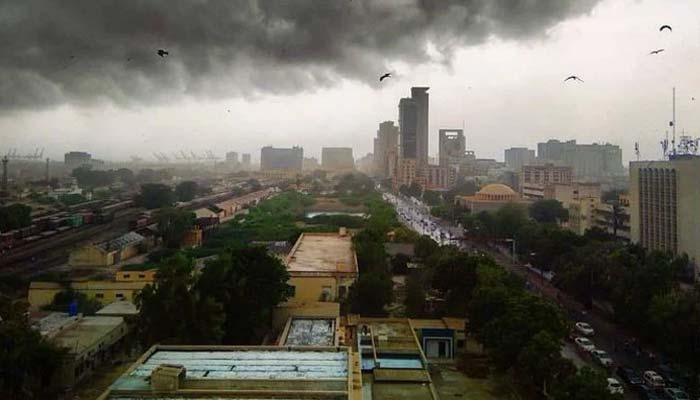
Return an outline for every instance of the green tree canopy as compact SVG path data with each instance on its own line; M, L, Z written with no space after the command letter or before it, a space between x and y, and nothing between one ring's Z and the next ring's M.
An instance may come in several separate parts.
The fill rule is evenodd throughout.
M103 306L98 300L89 298L83 293L77 292L71 288L68 288L55 295L52 303L43 308L47 310L61 312L69 312L69 305L75 300L77 304L77 311L85 315L94 315Z
M197 183L193 181L184 181L180 183L175 187L175 195L178 201L185 202L190 201L194 199L198 191L199 187Z
M17 203L6 206L0 206L0 230L1 232L28 227L31 223L31 207L18 203Z
M387 315L385 308L393 299L393 285L391 277L388 273L379 271L371 271L373 272L362 273L350 290L349 297L350 309L354 313L372 317L385 316Z
M158 225L158 230L160 235L163 239L165 246L172 249L179 248L186 234L194 225L195 219L195 215L190 211L170 207L166 207L158 211L155 215L155 220Z
M141 185L141 191L137 198L139 204L148 209L154 209L172 205L174 196L170 187L166 185L162 184L149 183Z
M562 203L557 200L551 199L545 199L543 200L539 200L530 205L529 212L531 217L535 220L541 223L556 223L568 220L569 215L568 210L563 207Z
M442 204L442 198L440 192L428 190L427 190L423 192L423 200L426 205L433 207Z
M289 275L286 267L279 259L269 254L263 246L237 246L224 251L217 260L211 261L206 265L196 286L197 292L203 295L211 296L222 305L226 316L224 326L224 344L258 344L271 325L273 308L291 296L291 288L287 283Z
M561 383L556 385L552 391L554 400L622 400L623 396L619 394L612 395L607 388L606 375L601 372L595 371L589 367L584 367L577 372L566 377Z

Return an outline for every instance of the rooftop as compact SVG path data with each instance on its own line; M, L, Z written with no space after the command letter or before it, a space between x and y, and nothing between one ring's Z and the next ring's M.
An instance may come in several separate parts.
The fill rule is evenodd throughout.
M103 250L120 250L130 245L143 241L145 238L141 235L135 232L129 232L121 236L111 240L97 244L97 248L98 247Z
M138 314L138 310L136 306L131 302L126 300L119 300L111 303L105 306L96 312L96 315L101 316L132 316Z
M287 266L289 271L292 275L296 274L317 273L326 273L330 274L341 273L358 274L358 269L356 257L352 244L351 236L337 233L302 233L287 258Z
M284 337L282 344L284 345L301 346L332 346L336 344L336 318L317 318L291 317L283 333Z
M299 399L303 398L348 399L352 388L349 384L350 364L350 353L346 347L291 348L267 346L154 346L121 376L100 399L213 399L273 399ZM151 389L153 384L152 373L161 366L184 369L184 379L175 387L163 392L153 393Z
M104 337L124 324L123 317L91 316L87 316L79 319L73 324L62 329L53 336L54 342L61 347L67 348L71 354L81 354L100 342Z

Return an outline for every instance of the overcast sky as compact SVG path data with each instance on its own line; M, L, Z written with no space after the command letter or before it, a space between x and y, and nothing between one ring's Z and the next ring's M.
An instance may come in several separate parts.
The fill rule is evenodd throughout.
M15 146L22 153L32 152L34 147L46 147L49 156L59 160L67 150L85 150L102 159L124 159L134 154L152 159L151 151L210 150L221 157L227 151L249 152L258 160L260 146L304 146L305 154L318 157L322 146L353 146L356 158L372 151L372 139L381 120L397 120L399 99L409 95L411 86L430 86L430 155L437 154L437 129L466 127L467 145L481 157L503 159L503 149L514 145L535 148L538 141L554 138L621 145L625 162L633 158L634 142L639 141L642 159L660 157L659 145L671 116L671 87L677 86L677 128L700 137L700 1L696 0L530 0L254 1L64 1L0 0L0 154ZM571 73L581 77L586 83L562 82ZM377 78L388 70L395 75L380 84ZM160 47L171 52L164 59L155 54ZM673 26L673 32L658 30L663 23ZM649 51L664 48L665 52L650 56Z

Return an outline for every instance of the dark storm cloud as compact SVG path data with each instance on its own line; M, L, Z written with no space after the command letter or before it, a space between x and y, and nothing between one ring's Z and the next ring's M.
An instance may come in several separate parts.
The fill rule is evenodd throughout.
M448 57L456 46L481 43L491 36L520 40L543 34L548 28L569 17L588 12L598 0L365 0L224 0L220 1L28 0L0 1L0 110L43 108L64 103L82 104L109 100L119 103L167 101L183 94L202 97L249 96L259 93L292 93L310 88L330 86L342 78L378 85L377 78L394 61L418 63L429 60L425 45L429 42ZM155 54L160 47L170 51L170 57L160 58Z

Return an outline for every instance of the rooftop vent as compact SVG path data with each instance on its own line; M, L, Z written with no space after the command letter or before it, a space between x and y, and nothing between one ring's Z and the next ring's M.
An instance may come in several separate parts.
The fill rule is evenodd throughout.
M174 392L178 391L186 375L186 370L183 365L165 364L161 364L154 369L151 373L151 389L155 392Z

